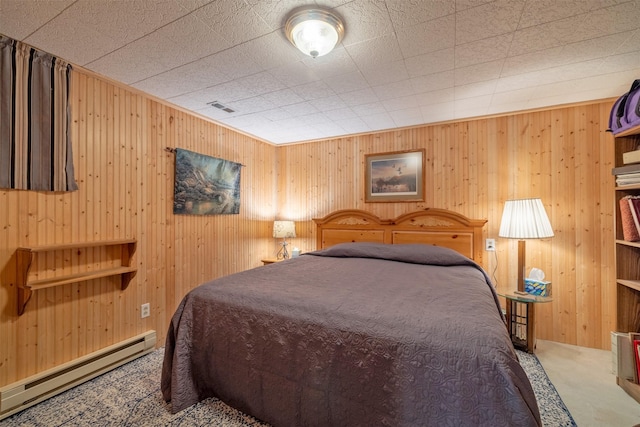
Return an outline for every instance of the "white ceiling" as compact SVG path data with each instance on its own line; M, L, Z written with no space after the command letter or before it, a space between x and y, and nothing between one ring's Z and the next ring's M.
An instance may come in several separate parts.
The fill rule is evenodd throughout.
M263 140L278 144L311 140L612 97L625 93L634 78L640 78L640 0L307 0L0 0L0 33L23 42ZM331 8L345 19L346 34L340 46L326 56L314 59L304 56L288 42L281 29L291 9L309 4ZM215 100L236 112L227 113L206 104Z

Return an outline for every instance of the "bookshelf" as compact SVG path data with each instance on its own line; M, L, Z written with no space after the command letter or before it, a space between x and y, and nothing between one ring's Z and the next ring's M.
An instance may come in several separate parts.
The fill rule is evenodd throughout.
M630 242L623 239L622 225L619 201L626 196L640 196L640 184L615 185L615 225L616 286L617 332L640 332L640 242ZM623 154L637 149L640 144L640 126L637 126L615 136L615 167L613 172L616 176L616 168L625 167L623 160ZM617 383L631 396L640 403L640 385L634 383L622 378L617 378ZM640 171L640 164L636 165Z

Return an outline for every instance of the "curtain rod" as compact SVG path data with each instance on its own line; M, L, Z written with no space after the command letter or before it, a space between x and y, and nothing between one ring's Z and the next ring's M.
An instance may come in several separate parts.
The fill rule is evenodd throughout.
M165 147L165 151L176 154L177 149L175 148L169 147ZM236 163L243 167L245 167L247 166L241 163L235 162L233 163Z

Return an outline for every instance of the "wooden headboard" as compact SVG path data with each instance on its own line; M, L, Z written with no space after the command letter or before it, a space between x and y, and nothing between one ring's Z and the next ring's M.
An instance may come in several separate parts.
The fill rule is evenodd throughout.
M352 242L374 242L390 244L417 243L429 244L451 248L481 264L483 260L482 229L487 221L470 219L458 213L442 209L428 208L423 210L408 213L393 219L382 219L368 212L361 210L340 210L332 213L322 218L313 219L317 227L317 249L327 248L339 243Z

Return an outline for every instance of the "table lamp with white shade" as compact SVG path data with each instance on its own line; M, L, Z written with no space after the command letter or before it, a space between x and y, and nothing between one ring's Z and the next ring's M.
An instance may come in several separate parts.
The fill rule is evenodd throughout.
M518 291L524 291L525 286L524 282L526 274L525 269L525 239L538 239L552 237L554 236L554 232L540 198L532 198L530 199L507 200L505 204L499 232L499 236L507 238L518 239L518 276L517 287Z
M281 220L279 221L274 221L273 230L273 238L283 238L282 247L277 255L277 259L289 259L289 254L287 248L288 242L287 244L286 238L292 238L296 237L295 226L294 221Z

